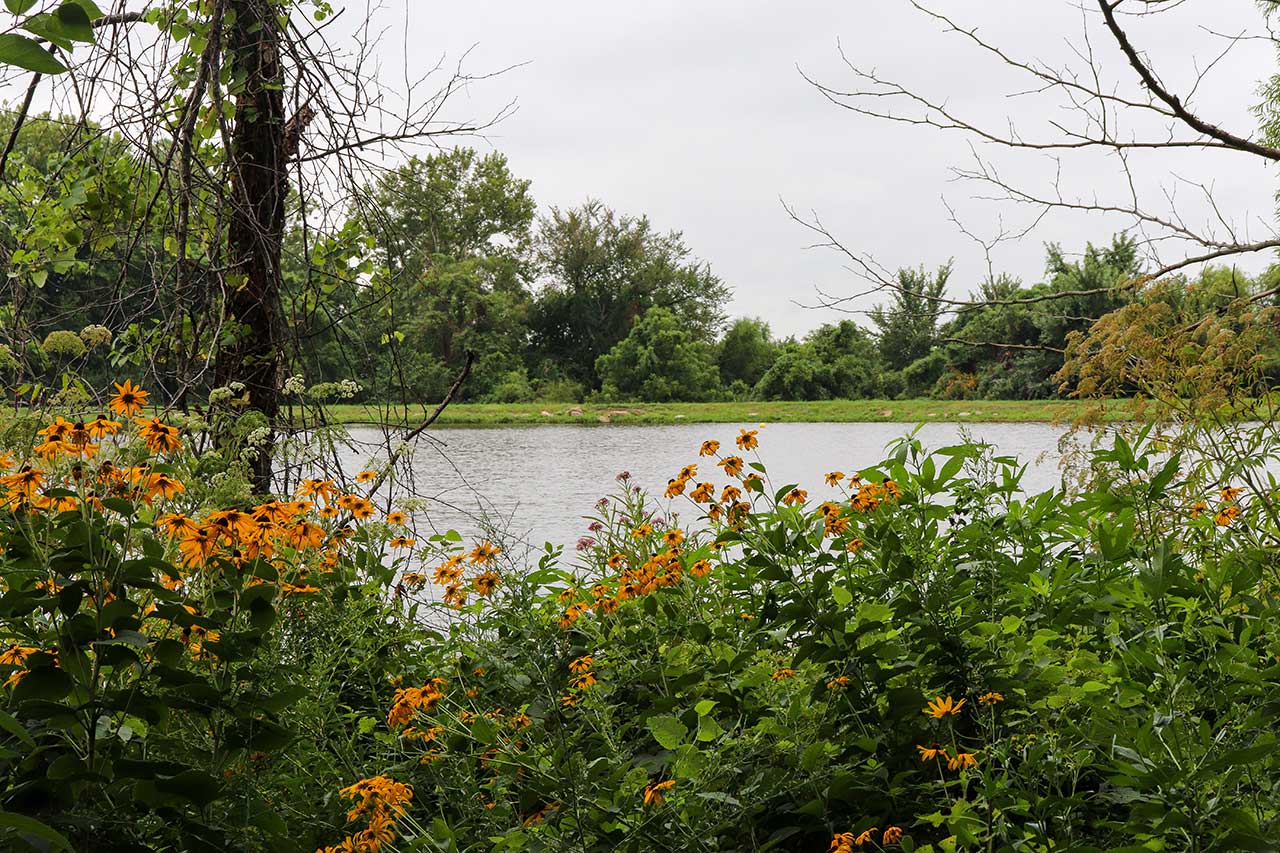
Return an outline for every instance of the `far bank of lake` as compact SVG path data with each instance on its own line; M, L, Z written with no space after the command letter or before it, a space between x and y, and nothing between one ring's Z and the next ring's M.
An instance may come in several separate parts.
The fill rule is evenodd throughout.
M1128 401L1034 400L944 401L918 398L914 400L861 400L661 403L470 403L449 405L437 422L438 427L535 425L667 425L689 423L969 423L1068 423L1100 412L1105 420L1128 420ZM325 407L325 414L331 424L419 423L435 406L429 405L340 404Z

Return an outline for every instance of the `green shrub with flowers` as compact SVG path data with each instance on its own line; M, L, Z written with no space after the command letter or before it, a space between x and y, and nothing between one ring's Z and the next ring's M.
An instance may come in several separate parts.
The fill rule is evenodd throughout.
M253 445L219 442L213 419L143 412L148 395L126 382L99 412L26 413L4 420L0 591L0 849L79 850L450 851L1271 850L1280 820L1280 683L1274 506L1264 478L1226 484L1143 433L1093 454L1087 491L1022 494L1019 463L973 443L930 451L908 436L877 467L830 472L824 484L772 483L756 431L743 431L733 449L705 442L659 498L620 475L615 496L600 501L575 559L552 547L527 555L454 535L415 537L410 513L372 500L379 473L301 479L283 496L250 496L242 475Z

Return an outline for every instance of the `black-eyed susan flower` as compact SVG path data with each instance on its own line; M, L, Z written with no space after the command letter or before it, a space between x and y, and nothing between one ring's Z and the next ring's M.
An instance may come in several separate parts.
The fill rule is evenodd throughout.
M147 403L149 393L135 385L127 378L124 383L115 383L116 393L108 403L108 407L115 413L127 417L131 417L140 412Z
M677 784L675 780L666 780L659 782L652 782L648 784L644 790L643 797L643 804L646 806L656 806L661 805L664 800L664 795Z
M955 702L950 695L944 697L937 697L929 702L927 709L923 712L936 719L940 719L946 716L958 714L966 702L966 699L962 698Z

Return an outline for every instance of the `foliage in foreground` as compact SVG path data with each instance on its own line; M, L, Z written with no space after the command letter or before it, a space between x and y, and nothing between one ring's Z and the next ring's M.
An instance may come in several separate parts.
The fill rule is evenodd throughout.
M972 443L930 452L907 438L876 468L829 474L826 486L771 483L750 430L730 449L708 442L665 491L696 523L687 525L620 475L618 495L601 501L572 566L550 547L533 565L485 541L465 547L455 534L416 542L403 511L375 507L362 492L379 474L365 471L352 483L307 479L292 499L251 499L234 473L239 451L210 444L204 424L139 418L136 388L116 395L114 419L21 418L8 423L2 540L0 770L0 846L81 850L834 850L1269 850L1278 824L1276 569L1268 495L1223 484L1142 439L1095 454L1092 489L1079 496L1018 493L1018 463Z

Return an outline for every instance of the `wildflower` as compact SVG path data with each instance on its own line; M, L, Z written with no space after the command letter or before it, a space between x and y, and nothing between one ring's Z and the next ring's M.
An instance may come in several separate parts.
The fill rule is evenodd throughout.
M1234 502L1244 490L1240 487L1224 487L1219 494L1219 499L1223 502Z
M378 475L376 471L370 470L362 470L356 474L355 479L356 482L362 484L370 482L376 479Z
M614 553L608 558L606 562L609 568L616 570L626 564L626 556L621 553Z
M850 681L849 677L841 675L829 680L826 684L826 688L830 691L834 691L846 688L849 685Z
M1235 505L1231 505L1224 508L1216 514L1214 521L1217 526L1228 526L1240 513L1239 507Z
M737 456L728 456L720 460L719 464L728 476L736 477L742 472L744 463L742 459Z
M669 479L664 494L668 498L673 498L683 494L688 481L677 479Z
M118 432L122 425L121 422L109 419L104 414L98 414L94 419L84 424L84 428L89 437L94 439L114 435Z
M17 472L0 478L0 483L10 491L8 497L11 503L16 499L21 498L30 499L41 486L46 476L44 470L25 466Z
M832 487L837 486L844 477L844 473L839 471L834 471L826 474L825 477L825 481L827 485Z
M115 413L127 417L131 417L141 412L143 407L147 404L148 392L132 384L127 378L124 383L115 383L116 393L108 403L109 408Z
M152 473L147 475L144 493L144 500L149 504L157 496L167 500L175 495L186 491L184 484L164 473Z
M663 532L663 541L670 546L678 546L684 541L684 531L678 528L673 528Z
M19 667L24 666L26 660L29 655L39 651L39 648L21 646L17 644L11 644L4 652L0 653L0 665L6 665Z
M388 714L388 726L394 728L402 727L410 721L418 712L431 713L440 700L444 698L442 693L437 687L439 681L432 681L422 687L402 688L396 691L391 708Z
M703 442L702 443L699 452L699 456L713 456L717 454L719 450L720 444L717 440L708 440Z
M937 697L929 702L927 710L924 713L936 719L940 719L945 716L958 714L960 710L967 701L963 698L956 703L949 694L945 699L941 697Z
M989 692L978 697L979 702L984 705L993 705L1004 700L1005 697L1000 693L996 692Z
M652 782L647 785L644 791L643 798L643 804L646 806L656 806L661 805L664 799L664 793L668 791L676 785L676 780L668 780L660 782Z
M871 841L873 835L879 828L873 826L858 835L855 840L855 844L860 847Z
M697 464L688 464L683 467L677 475L677 479L684 481L688 481L697 475Z
M695 577L700 578L704 577L710 573L712 569L712 565L710 561L706 559L702 559L697 561L689 568L689 572Z
M653 531L652 526L648 524L640 524L632 530L632 538L639 539L647 537L651 535Z
M690 494L690 498L698 503L707 503L713 500L714 494L714 487L712 483L708 482L701 482Z
M410 548L416 545L416 540L412 538L401 536L391 539L388 544L392 548L399 549Z
M884 832L882 838L885 845L897 843L904 836L904 830L897 826L888 826Z
M145 420L141 419L136 421L139 427L139 433L145 439L148 449L153 453L166 453L175 451L181 448L181 443L178 438L179 430L175 427L162 423L158 417Z
M574 548L578 551L584 551L589 549L597 544L596 540L593 537L579 537Z
M594 673L589 670L573 677L570 682L571 686L575 689L587 689L599 683Z
M946 760L951 761L950 757L943 747L935 743L931 747L927 747L920 745L916 747L920 755L920 759L922 763L940 757Z
M587 672L594 663L593 657L589 655L585 655L570 662L569 669L572 673L579 674Z
M754 473L746 476L743 480L744 486L749 489L759 490L763 490L763 480L759 475Z
M395 511L388 514L385 519L387 524L395 526L402 526L406 524L408 519L406 513L399 511Z
M752 450L758 448L758 430L748 430L742 429L739 436L734 440L738 447L743 450Z
M852 832L834 834L827 853L851 853L856 838Z
M855 553L862 549L864 545L863 541L859 538L856 537L849 540L846 544L846 551L850 553Z
M477 593L483 596L487 596L491 594L501 582L501 575L495 570L490 569L478 574L474 580L474 585Z
M471 561L475 564L481 565L489 563L498 555L502 553L500 549L487 540L483 540L468 555Z
M792 505L803 504L807 499L807 492L797 487L792 489L783 499L784 504Z
M1197 501L1191 506L1190 515L1193 518L1199 518L1207 508L1207 504L1203 501Z
M975 756L970 753L959 752L956 756L948 759L948 769L953 770L966 769L976 767L978 763Z
M334 481L325 479L307 479L302 482L297 491L298 497L317 497L327 506L338 491Z

